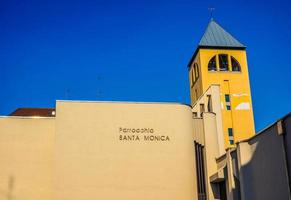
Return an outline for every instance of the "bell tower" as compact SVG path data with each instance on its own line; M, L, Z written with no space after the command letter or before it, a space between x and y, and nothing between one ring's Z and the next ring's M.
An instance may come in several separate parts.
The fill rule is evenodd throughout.
M220 91L220 106L223 131L224 143L225 148L233 146L237 141L249 138L255 134L253 114L251 95L246 52L246 46L233 37L231 34L226 31L216 22L212 19L209 23L206 30L195 51L188 65L189 73L190 87L191 103L193 107L200 98L201 98L211 85L219 85ZM209 112L205 107L200 105L200 114L203 112Z

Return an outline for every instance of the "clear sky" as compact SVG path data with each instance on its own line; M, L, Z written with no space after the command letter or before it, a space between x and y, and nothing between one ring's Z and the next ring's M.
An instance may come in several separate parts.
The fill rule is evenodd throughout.
M21 0L0 0L0 115L6 115L19 107L54 107L56 99L91 100L177 102L190 103L187 64L205 30L210 18L208 7L215 6L214 18L219 24L247 46L248 61L256 126L258 131L291 111L291 2L278 0L258 1L228 1L166 0L160 1L146 0L117 1L108 0L86 1L39 0L33 1Z

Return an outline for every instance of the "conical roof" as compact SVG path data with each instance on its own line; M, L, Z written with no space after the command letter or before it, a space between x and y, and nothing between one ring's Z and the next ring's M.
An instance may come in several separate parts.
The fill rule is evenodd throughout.
M216 22L212 19L211 20L208 25L205 32L198 45L188 65L188 67L190 66L192 62L195 58L200 48L208 49L245 49L246 47L229 33L225 30Z
M199 43L199 46L202 47L232 47L245 48L245 46L236 39L229 33L225 30L216 22L212 19L209 23L207 28L204 34Z

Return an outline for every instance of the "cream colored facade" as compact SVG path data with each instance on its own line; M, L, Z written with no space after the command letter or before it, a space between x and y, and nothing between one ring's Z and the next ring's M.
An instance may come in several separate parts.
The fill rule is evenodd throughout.
M237 148L228 149L224 152L224 145L221 141L222 135L219 113L215 113L219 100L219 85L212 85L198 101L203 101L208 94L213 97L212 111L200 113L197 117L193 116L197 108L179 104L142 103L87 102L71 101L58 101L56 108L56 117L0 117L0 199L38 199L53 200L96 199L153 200L157 199L164 200L226 199L230 200L269 199L286 199L290 198L290 192L288 179L291 169L286 163L291 161L290 141L291 127L291 119L290 115L271 126L258 135L246 140L237 143ZM224 189L225 196L221 195Z
M194 117L198 117L198 116L202 117L205 112L211 112L215 114L215 123L216 125L215 132L218 132L213 137L217 138L218 146L218 151L219 155L221 155L225 153L224 140L224 132L222 120L223 120L222 115L221 105L220 94L220 86L218 85L211 85L206 91L203 95L201 95L193 105L192 110ZM205 111L201 113L200 106L201 104L206 105Z
M132 103L59 101L56 105L56 117L49 118L39 117L0 117L0 188L2 192L2 197L9 196L25 199L46 199L50 200L81 199L140 199L144 200L163 199L192 199L196 199L198 195L197 166L193 142L203 146L202 159L205 163L205 177L209 177L216 172L216 158L225 152L223 147L222 136L219 137L219 116L213 112L203 112L201 118L192 117L195 108L180 104ZM208 199L214 199L210 182L205 179ZM214 85L210 87L206 94L218 95L219 87ZM213 106L214 112L219 101L213 98Z
M0 199L6 200L18 199L27 200L36 199L49 200L53 199L53 169L55 132L55 118L42 118L4 117L0 117Z
M2 199L10 195L17 199L46 199L50 200L105 199L147 200L160 199L175 200L179 199L192 200L195 195L195 165L193 149L193 135L192 112L190 106L178 104L128 103L84 102L74 102L58 101L56 107L56 118L20 117L0 117L0 188Z

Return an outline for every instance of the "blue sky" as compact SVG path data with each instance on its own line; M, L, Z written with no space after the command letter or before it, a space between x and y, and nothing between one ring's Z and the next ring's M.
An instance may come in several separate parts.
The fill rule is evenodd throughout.
M0 115L6 115L19 107L54 107L56 99L94 100L176 102L190 103L187 64L210 19L208 9L211 6L215 7L214 17L217 22L239 40L247 46L248 60L256 127L259 130L291 111L291 64L290 60L291 50L291 1L197 1L193 0L159 1L113 1L109 0L91 1L26 1L0 0Z

